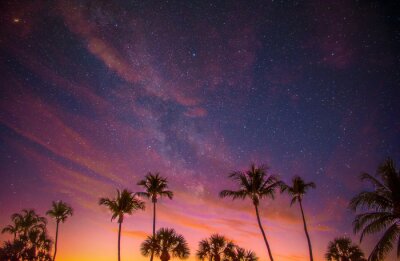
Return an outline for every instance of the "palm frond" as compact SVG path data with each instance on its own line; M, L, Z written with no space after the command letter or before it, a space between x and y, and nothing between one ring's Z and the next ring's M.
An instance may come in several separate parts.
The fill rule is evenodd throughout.
M376 261L383 260L386 255L392 250L395 239L399 237L400 233L400 228L399 230L398 224L393 224L390 228L386 230L386 231L382 237L376 245L372 251L368 259L370 261Z

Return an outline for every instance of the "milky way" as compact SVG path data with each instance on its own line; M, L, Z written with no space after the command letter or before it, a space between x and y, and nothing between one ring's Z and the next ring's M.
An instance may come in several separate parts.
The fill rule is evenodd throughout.
M389 156L400 160L399 21L398 4L376 1L309 1L305 3L290 1L185 1L21 1L1 2L0 49L1 88L0 93L0 225L8 224L10 215L24 208L34 208L43 215L53 200L62 199L74 205L75 215L63 227L58 260L115 260L116 224L110 222L109 212L97 205L98 197L114 195L116 187L140 191L136 183L149 171L158 171L168 179L176 198L160 201L158 226L173 227L187 238L194 254L199 240L217 231L256 251L261 261L268 259L250 202L218 199L218 191L234 187L227 177L228 172L247 169L251 163L267 164L271 173L288 182L295 174L318 185L306 196L304 203L317 260L322 260L328 241L336 236L349 235L358 243L358 236L353 235L351 223L354 215L347 207L349 199L364 187L357 177L362 172L374 173L379 163ZM290 205L288 196L278 195L275 201L267 200L261 207L262 219L277 260L307 260L308 252L298 208ZM151 206L146 211L127 218L123 234L122 256L130 260L147 260L140 256L139 245L151 230ZM376 238L371 237L361 244L367 254Z

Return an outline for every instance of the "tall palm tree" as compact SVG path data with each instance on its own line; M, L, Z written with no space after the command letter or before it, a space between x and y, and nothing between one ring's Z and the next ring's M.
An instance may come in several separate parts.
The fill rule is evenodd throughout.
M369 260L383 260L388 253L392 250L394 244L397 244L397 257L400 257L400 231L400 174L396 168L392 159L388 158L379 166L375 177L367 173L361 174L360 180L370 182L373 186L373 190L364 191L355 196L350 203L350 208L356 211L359 209L363 210L368 209L368 211L358 214L353 222L354 233L361 232L360 239L360 243L365 235L383 232L383 235L374 248L369 256Z
M119 225L118 232L118 261L120 261L120 246L121 228L125 213L130 215L136 210L144 210L145 206L144 202L137 198L132 195L134 194L126 189L121 191L117 189L117 197L112 199L106 198L100 198L99 205L103 205L107 207L111 212L112 216L111 221L117 218L119 219L117 221Z
M329 261L366 261L366 260L362 251L359 247L351 242L350 238L344 237L340 238L336 238L332 241L329 243L327 251L325 255L326 259Z
M234 244L226 239L224 236L217 234L213 234L208 238L204 239L199 242L199 248L196 254L196 255L200 260L204 260L207 259L211 261L216 261L225 260L225 255L228 255L233 253L234 249Z
M56 220L56 233L54 251L53 257L53 261L56 259L57 249L58 238L59 224L60 222L64 223L67 219L68 217L73 215L73 210L71 206L70 206L66 203L62 201L56 201L58 202L53 201L52 204L52 208L45 213Z
M287 192L292 198L291 203L291 207L296 201L300 203L299 204L302 216L304 228L308 244L309 249L310 261L313 261L313 257L311 241L309 235L308 231L305 217L303 209L302 202L303 197L307 192L309 188L315 188L316 186L314 182L305 183L305 182L301 177L297 176L295 176L292 180L292 184L291 186L284 184L282 187L282 191L287 191Z
M230 174L229 177L238 183L239 187L237 191L228 190L224 190L220 192L220 197L232 197L233 200L238 198L243 199L247 198L251 199L253 204L255 208L258 224L265 242L268 252L270 260L273 261L273 257L266 235L262 226L259 214L258 206L261 199L269 197L273 199L277 189L282 186L282 182L278 180L275 176L267 174L264 166L256 167L253 163L247 172L236 171Z
M189 257L190 253L189 249L188 244L183 236L176 233L174 229L168 228L161 228L156 232L155 236L150 236L142 243L141 248L141 254L147 257L153 253L163 261L169 261L171 258L171 256L181 259L185 259Z
M152 234L154 238L155 235L156 213L156 205L158 198L167 197L172 200L173 196L173 192L168 190L168 183L166 178L160 176L159 173L151 174L153 173L149 172L144 179L138 182L137 185L144 187L145 191L143 192L138 192L137 195L145 197L152 200L153 206L153 229ZM150 257L150 261L154 260L153 259L153 252Z

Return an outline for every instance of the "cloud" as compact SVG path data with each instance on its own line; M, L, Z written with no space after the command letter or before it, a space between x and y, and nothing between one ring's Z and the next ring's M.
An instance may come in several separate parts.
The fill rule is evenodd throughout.
M186 112L184 114L189 117L192 118L203 117L207 115L207 111L205 109L198 107L194 107L192 108L188 108Z
M123 228L122 233L122 235L134 238L142 239L146 239L149 235L149 234L143 231L135 230L124 230ZM113 229L114 233L115 232L119 231L117 229Z

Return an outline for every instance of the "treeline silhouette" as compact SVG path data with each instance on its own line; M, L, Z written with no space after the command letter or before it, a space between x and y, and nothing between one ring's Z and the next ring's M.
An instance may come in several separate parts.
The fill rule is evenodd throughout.
M325 256L327 261L376 261L383 260L396 247L398 259L400 255L400 173L396 168L393 160L389 158L382 163L377 169L376 175L362 173L360 179L371 184L371 189L361 192L351 199L349 206L356 214L353 224L353 233L360 233L360 243L366 235L380 233L381 237L366 258L362 250L347 237L339 237L329 242ZM125 215L131 215L136 211L145 210L145 203L142 198L150 199L153 206L153 213L152 234L141 244L140 251L143 256L150 257L151 261L156 257L163 261L167 261L172 258L185 259L189 257L190 251L188 244L183 235L179 234L172 228L161 228L156 231L156 207L158 200L164 197L173 199L174 193L168 189L168 181L158 173L148 173L137 185L143 187L144 191L134 193L126 189L118 190L115 198L100 198L98 204L107 207L111 214L111 221L117 220L118 226L118 261L120 261L120 248L122 224ZM73 208L63 201L55 201L46 214L55 220L56 224L55 242L47 235L47 219L39 215L32 209L24 209L19 213L11 215L11 224L4 227L1 233L9 233L13 236L12 240L5 241L0 248L0 260L15 261L36 260L41 261L56 260L59 224L65 222L73 213ZM312 245L303 208L303 199L309 189L316 189L315 182L305 182L301 177L295 176L288 185L270 173L264 165L258 166L252 164L249 170L232 172L228 177L234 181L237 186L236 190L224 190L218 195L222 198L228 197L234 199L249 199L254 207L257 222L270 260L274 261L272 248L269 243L260 218L260 202L269 199L274 199L277 192L290 194L291 198L290 207L297 202L301 214L305 236L308 244L309 260L313 261ZM259 259L252 250L247 250L237 245L231 240L217 233L199 242L196 256L199 260L220 261L255 261ZM54 251L51 253L54 244Z

